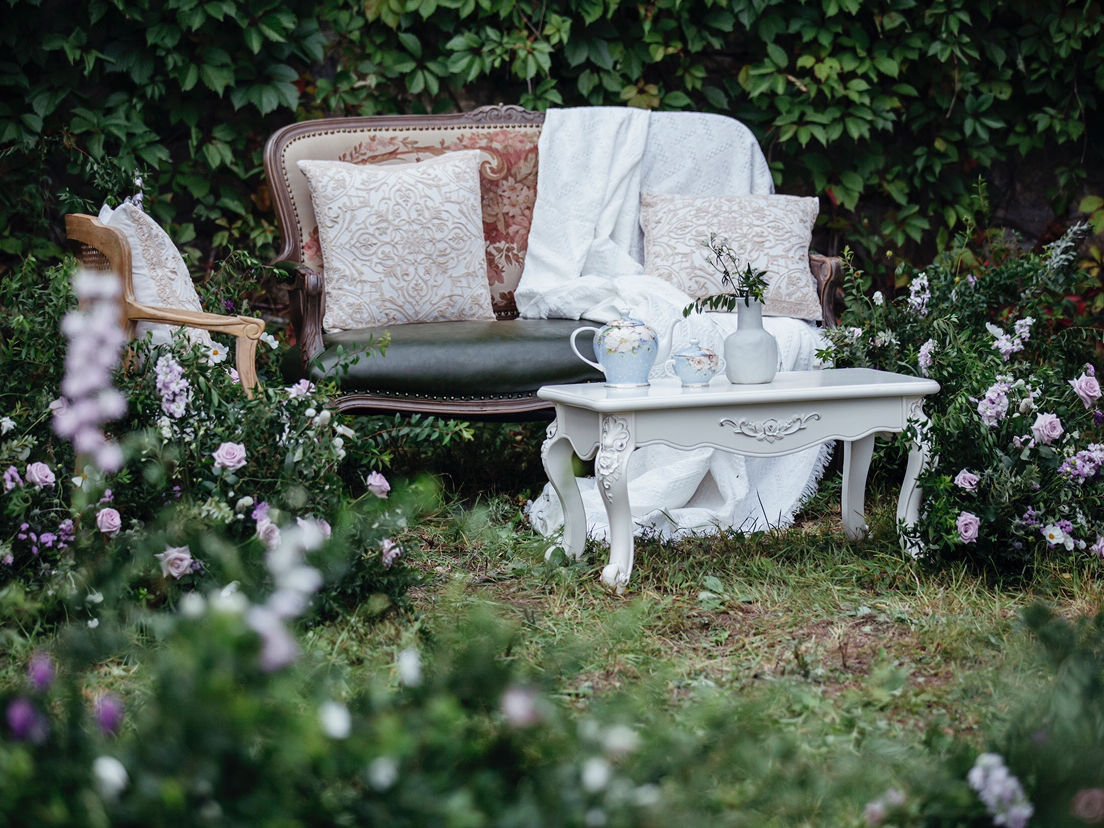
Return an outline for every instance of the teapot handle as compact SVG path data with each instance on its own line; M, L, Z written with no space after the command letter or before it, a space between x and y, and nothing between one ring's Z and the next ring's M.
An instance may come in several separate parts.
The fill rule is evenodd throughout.
M722 357L718 357L717 367L716 365L715 373L723 373L725 370L727 365L726 360Z
M581 333L585 331L593 331L596 336L600 333L600 329L592 326L584 326L574 330L570 338L570 344L571 348L575 354L580 359L605 374L604 368L597 362L591 360L583 356L578 349L576 343L576 337Z
M677 377L677 373L675 371L675 359L667 359L664 364L664 371L667 376L672 377Z

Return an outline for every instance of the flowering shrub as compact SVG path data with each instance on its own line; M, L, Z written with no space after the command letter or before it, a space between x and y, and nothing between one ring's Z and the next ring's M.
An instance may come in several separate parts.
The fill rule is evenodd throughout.
M257 553L277 547L282 533L306 522L340 534L361 552L345 560L328 556L324 584L313 605L322 613L376 594L387 596L381 607L401 600L416 577L404 566L398 539L410 518L436 497L433 485L419 484L388 500L391 484L380 470L389 460L380 436L389 434L370 422L368 436L358 436L353 422L330 409L329 389L303 382L291 387L268 383L247 399L233 370L209 350L193 346L181 335L167 348L136 342L128 370L113 376L122 342L117 320L115 281L80 272L73 282L83 310L70 312L61 325L69 343L67 358L58 353L54 361L66 367L51 396L12 407L0 421L0 619L31 595L40 611L57 610L68 601L70 615L95 624L114 600L136 596L151 606L173 600L212 577L264 578ZM199 553L194 540L211 528L239 550L233 555ZM464 429L429 422L416 434L420 439L450 438Z
M1079 277L1073 266L1079 227L1042 254L1023 254L996 246L989 248L990 259L965 272L962 251L952 252L921 273L913 274L907 294L892 302L878 295L867 301L852 284L840 327L827 333L833 345L828 355L837 366L860 365L932 377L942 389L924 403L931 422L920 430L931 447L933 461L919 478L925 498L916 535L930 561L969 559L1009 571L1020 571L1041 555L1104 555L1104 422L1098 373L1100 331L1072 322L1063 291Z

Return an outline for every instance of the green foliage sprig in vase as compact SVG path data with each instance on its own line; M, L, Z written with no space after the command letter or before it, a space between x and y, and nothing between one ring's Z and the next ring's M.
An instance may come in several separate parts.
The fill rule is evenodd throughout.
M733 384L759 384L772 382L779 368L779 355L777 343L772 335L763 328L762 313L765 291L768 285L765 271L756 269L748 262L741 271L739 258L726 239L720 239L714 234L710 234L709 241L702 244L709 251L707 262L720 273L722 285L727 288L726 292L698 299L683 309L683 315L688 316L693 312L716 311L738 312L738 329L726 337L723 344L726 378Z
M762 303L764 299L764 292L768 285L765 271L754 269L749 262L740 270L740 259L726 239L718 238L716 234L711 233L708 242L702 242L702 246L708 250L707 261L720 275L722 285L728 289L726 292L697 299L683 310L683 315L688 316L693 312L716 311L735 311L738 302L742 299L745 306L750 306L752 298Z

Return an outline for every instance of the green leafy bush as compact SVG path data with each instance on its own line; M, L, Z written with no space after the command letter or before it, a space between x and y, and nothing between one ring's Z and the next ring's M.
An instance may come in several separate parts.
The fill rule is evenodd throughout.
M1055 167L1049 199L1062 217L1100 158L1100 89L1104 87L1104 18L1082 0L1068 0L1042 8L1025 1L994 3L833 0L796 6L779 0L718 5L709 0L663 0L648 4L571 0L553 9L497 0L376 0L355 8L339 2L160 3L99 0L50 14L51 0L10 1L0 39L5 55L5 90L0 106L0 163L7 184L0 194L0 221L8 230L1 249L8 254L56 252L62 212L124 194L122 178L141 168L154 191L150 212L174 223L173 238L203 253L228 242L269 256L276 236L259 164L262 142L276 127L306 116L455 111L498 101L540 109L555 105L626 105L665 110L695 109L732 115L748 124L764 145L778 184L786 192L823 195L819 246L828 253L848 242L869 265L882 267L884 250L912 253L923 243L941 247L969 216L971 178L999 171L996 180L1012 180L1021 168Z

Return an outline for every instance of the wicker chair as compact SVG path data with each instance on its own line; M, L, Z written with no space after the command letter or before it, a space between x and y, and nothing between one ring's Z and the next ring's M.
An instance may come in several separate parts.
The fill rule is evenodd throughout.
M264 331L265 323L259 319L242 316L228 316L163 307L156 307L140 304L135 300L132 281L132 262L130 248L124 236L119 230L105 225L94 216L82 214L68 214L66 218L66 234L72 250L85 268L92 271L114 273L121 277L123 284L120 322L128 340L135 337L136 322L161 323L176 326L187 326L236 337L236 366L240 381L247 396L252 397L252 390L258 383L255 362L257 343Z

